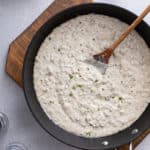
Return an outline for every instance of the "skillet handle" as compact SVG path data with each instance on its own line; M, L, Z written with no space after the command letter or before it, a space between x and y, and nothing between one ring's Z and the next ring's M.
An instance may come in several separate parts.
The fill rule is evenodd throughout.
M149 134L150 134L150 128L148 129L137 138L135 140L131 141L131 143L121 146L113 150L133 150L138 144L142 142L145 137ZM132 145L131 146L131 144L132 144Z
M129 144L129 150L133 150L133 143L131 141ZM115 148L114 150L119 150L119 148Z

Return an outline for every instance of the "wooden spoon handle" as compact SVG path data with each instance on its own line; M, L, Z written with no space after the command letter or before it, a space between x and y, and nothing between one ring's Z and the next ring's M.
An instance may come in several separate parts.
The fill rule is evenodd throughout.
M142 12L140 16L138 16L134 22L127 28L123 34L121 34L121 36L111 45L109 49L113 52L118 45L123 41L134 28L139 24L142 20L150 11L150 6L149 4L147 8L146 6L146 9Z

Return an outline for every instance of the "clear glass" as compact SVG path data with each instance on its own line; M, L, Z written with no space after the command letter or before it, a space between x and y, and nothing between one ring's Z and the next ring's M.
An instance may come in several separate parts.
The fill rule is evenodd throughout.
M24 144L17 142L12 142L14 143L10 143L6 148L6 150L28 150L26 146Z
M8 126L8 121L9 123L7 116L3 113L0 112L0 134L5 131L7 130Z

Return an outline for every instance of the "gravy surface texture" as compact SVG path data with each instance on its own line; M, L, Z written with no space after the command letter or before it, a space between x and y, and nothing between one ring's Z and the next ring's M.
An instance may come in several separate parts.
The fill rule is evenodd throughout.
M93 55L103 50L111 45L127 27L128 25L117 19L102 15L90 14L87 15L79 16L64 23L54 29L44 41L41 46L36 57L34 67L34 86L39 103L49 118L58 126L74 134L86 137L101 137L114 134L128 127L136 121L144 111L148 105L150 96L150 50L142 38L141 38L135 30L121 43L115 51L114 55L110 59L106 72L103 76L99 69L93 65L87 62L87 60L93 59Z

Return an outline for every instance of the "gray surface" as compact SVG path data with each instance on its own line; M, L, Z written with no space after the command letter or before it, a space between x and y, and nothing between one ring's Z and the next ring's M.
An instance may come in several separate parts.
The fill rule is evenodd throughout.
M21 88L14 82L5 74L4 69L8 47L12 40L13 40L43 11L53 0L0 0L0 95L0 110L8 115L10 123L8 131L4 136L0 135L0 150L4 150L7 144L14 141L18 141L23 143L27 145L30 150L57 150L61 149L66 150L73 150L74 148L64 145L48 135L36 122L30 113L28 108ZM136 2L131 0L103 0L103 2L107 2L116 4L127 8L139 14L139 12L149 3L150 5L150 0L136 0ZM135 150L150 150L150 137L149 135L139 147ZM145 20L150 24L150 14ZM101 0L96 0L99 1Z

